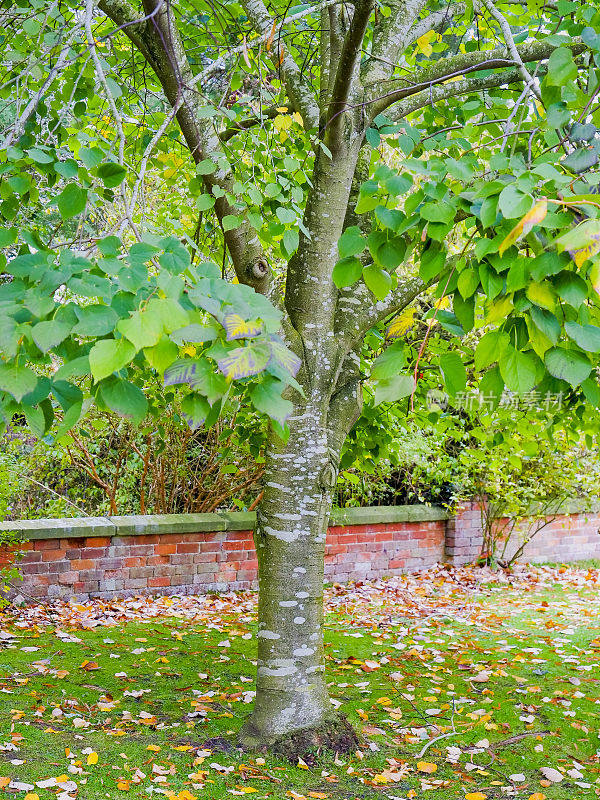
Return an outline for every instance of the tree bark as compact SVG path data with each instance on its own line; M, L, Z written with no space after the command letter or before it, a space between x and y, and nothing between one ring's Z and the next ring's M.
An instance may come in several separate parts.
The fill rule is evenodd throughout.
M259 507L255 540L259 566L259 609L257 695L253 714L245 730L245 734L265 744L298 729L319 726L331 713L324 676L324 660L322 631L325 540L333 486L336 478L339 452L330 450L327 425L327 409L319 398L313 397L288 420L290 434L287 444L273 436L267 453L263 499Z
M357 392L355 387L353 409L335 404L317 392L313 393L288 421L290 436L286 443L274 436L268 448L264 482L264 495L259 507L255 535L259 580L257 692L253 713L241 734L252 745L272 745L274 741L300 730L315 729L330 724L333 713L327 691L323 645L323 598L325 542L333 492L337 477L341 444L358 416Z

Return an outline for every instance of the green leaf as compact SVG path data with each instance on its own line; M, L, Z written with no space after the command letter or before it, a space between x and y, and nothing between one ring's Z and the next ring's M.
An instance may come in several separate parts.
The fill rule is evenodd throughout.
M475 352L475 365L476 369L483 369L498 360L502 352L509 342L508 334L503 331L489 331L482 336Z
M362 264L358 258L354 257L345 257L336 263L333 270L332 277L334 284L339 288L353 285L361 276L363 268Z
M185 327L189 321L189 315L175 299L166 297L168 298L155 298L150 301L146 308L147 313L153 316L162 323L162 327L167 334Z
M541 307L550 311L554 311L556 304L556 299L551 284L546 281L542 281L540 282L533 282L528 285L526 292L527 298L533 303Z
M207 194L203 194L198 197L196 204L197 208L201 211L205 211L213 208L215 203L215 199L211 195Z
M366 241L363 237L359 226L351 226L343 232L338 242L338 251L341 259L357 255L363 252L366 245Z
M18 345L20 337L15 320L11 317L0 315L0 353L5 359L10 360L16 356L18 349Z
M85 209L87 200L87 192L81 187L74 183L69 183L63 190L58 197L57 203L61 216L64 220L71 218L78 215Z
M218 330L212 325L204 325L197 323L193 323L184 327L177 329L173 332L171 337L174 342L181 344L185 342L196 343L202 343L215 340L219 335Z
M136 351L153 346L158 342L163 333L163 324L162 319L148 308L135 312L127 319L120 320L116 328L134 345Z
M581 383L581 387L588 402L597 407L600 406L600 388L596 379L592 378L587 378Z
M383 402L395 402L403 398L411 395L415 386L414 375L399 374L384 380L379 380L375 387L375 404L376 406Z
M82 416L82 403L78 402L68 408L65 412L62 420L58 427L55 436L55 441L59 441L67 434L70 429L78 423Z
M560 47L553 51L548 60L548 70L546 78L546 82L551 86L565 86L576 78L577 74L577 68L570 49L566 47Z
M38 379L37 375L30 369L25 366L0 364L0 390L5 391L12 395L17 402L20 402L23 397L30 393L35 389Z
M406 250L406 245L403 239L399 237L395 237L383 243L376 251L376 261L383 267L392 272L403 262Z
M467 375L465 367L458 353L454 352L449 352L441 355L439 361L444 380L445 386L449 394L453 396L460 392L463 392L466 388Z
M200 395L194 394L189 394L183 400L181 406L182 415L191 430L196 430L203 424L210 412L211 408L206 399Z
M512 391L522 394L531 390L535 384L537 371L535 362L531 356L525 353L519 351L509 344L504 347L499 357L499 367L501 375L507 387Z
M581 174L586 172L596 165L599 159L597 151L592 147L582 147L571 152L563 158L561 163L572 172L576 174Z
M125 339L106 339L98 342L93 346L89 354L90 369L94 380L98 381L109 376L114 372L121 369L132 360L136 353L136 348L129 342Z
M77 308L76 312L79 319L78 323L73 327L73 333L82 336L103 336L114 331L119 319L117 314L112 307L103 305L95 304Z
M117 163L113 162L107 162L98 166L97 173L104 185L108 188L114 188L120 185L126 177L127 171L124 167Z
M283 235L283 248L286 254L289 258L295 251L299 245L299 235L298 231L290 229L286 229Z
M206 175L214 173L217 169L217 165L209 159L205 159L198 163L196 167L196 173L199 175Z
M392 283L391 276L385 271L374 265L370 265L363 269L363 279L368 288L378 300L384 299L389 293Z
M394 209L389 209L383 206L378 206L375 210L375 215L383 227L393 231L396 231L404 221L404 216L401 211Z
M146 414L148 409L148 404L144 393L136 386L130 382L119 378L112 378L103 382L100 387L101 398L108 407L119 415L130 419L136 424L142 421Z
M554 287L561 298L574 308L579 308L587 298L588 294L587 283L579 276L574 273L565 271L559 274L554 283Z
M79 157L87 169L94 169L102 160L105 154L99 148L95 147L88 148L84 147L79 150Z
M448 203L442 202L426 203L421 207L420 214L422 218L428 221L442 223L449 225L453 222L456 213L456 209Z
M167 368L177 359L179 353L179 349L177 345L167 337L163 336L156 345L150 348L144 348L144 356L153 368L162 375Z
M554 344L558 341L560 334L560 324L554 315L533 306L530 311L530 315L537 328Z
M250 393L250 398L253 405L259 412L264 413L278 422L283 426L293 411L293 404L288 400L283 398L281 394L285 387L285 385L282 381L268 377L261 383L252 389Z
M499 366L495 366L487 371L479 383L479 389L482 395L486 407L496 408L500 403L504 388L504 382L500 374Z
M276 210L276 215L282 224L291 224L295 222L297 218L297 215L295 211L291 209L284 206L278 206Z
M0 249L7 247L11 245L15 242L17 234L17 229L14 227L10 228L0 228Z
M242 221L242 217L237 215L228 214L223 217L222 222L223 229L225 232L236 229L241 225Z
M54 162L54 156L49 153L44 151L37 148L32 148L27 151L29 156L37 163L44 164L48 164Z
M23 406L23 411L29 428L36 438L41 439L44 435L49 427L46 416L44 412L44 408L40 405L35 406ZM50 411L52 411L52 407L50 404Z
M403 342L396 342L385 349L385 351L377 357L373 364L371 372L371 378L378 380L384 380L396 376L405 365L406 361L404 350Z
M479 286L480 282L479 275L477 271L470 267L468 267L461 272L458 278L457 287L463 299L465 299L473 295Z
M32 327L32 337L35 343L40 350L45 353L63 341L70 333L72 325L66 322L57 320L44 321L37 324Z
M454 315L459 322L462 329L457 335L461 336L472 329L474 325L475 305L475 297L471 297L463 300L460 294L453 294L453 307ZM440 319L440 322L447 331L449 329L448 324Z
M435 245L424 250L421 256L419 270L420 277L426 282L440 273L445 266L446 258L446 252L440 249Z
M498 201L498 208L502 214L507 219L513 219L522 217L530 210L534 200L528 195L521 191L513 184L510 184L501 191Z
M545 356L545 362L549 373L555 377L563 380L574 386L578 385L589 376L592 366L586 356L578 351L568 350L562 347L557 347L548 351Z
M575 341L580 348L588 352L600 352L600 328L593 325L580 325L574 322L566 322L564 326L565 330L569 337Z

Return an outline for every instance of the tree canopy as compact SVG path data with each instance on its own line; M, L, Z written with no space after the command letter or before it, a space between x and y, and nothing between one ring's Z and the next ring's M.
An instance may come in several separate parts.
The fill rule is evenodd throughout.
M249 402L273 421L256 537L261 573L260 681L252 732L263 739L324 722L328 707L322 679L321 603L324 530L344 440L362 411L362 384L367 381L377 402L414 401L427 357L453 399L475 383L496 406L505 387L514 393L565 394L588 406L598 405L600 204L598 200L600 16L593 4L475 0L466 3L417 0L289 5L251 0L217 3L162 0L57 3L40 0L2 9L4 60L0 202L3 282L0 286L0 401L5 421L21 411L38 437L47 434L58 415L62 437L94 403L139 422L175 402L191 426L210 425L234 401ZM418 297L427 327L418 347L405 336ZM291 576L309 587L308 598L292 592Z

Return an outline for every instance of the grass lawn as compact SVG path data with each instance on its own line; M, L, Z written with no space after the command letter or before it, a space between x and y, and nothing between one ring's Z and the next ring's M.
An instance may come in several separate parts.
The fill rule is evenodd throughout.
M255 595L140 599L25 608L0 618L0 797L79 799L164 797L182 800L250 795L256 798L284 798L482 800L507 797L528 800L576 800L600 796L600 575L598 570L546 567L523 570L506 584L484 570L435 571L363 585L329 588L327 603L327 663L332 701L356 726L363 740L360 751L347 757L319 754L295 766L275 757L237 752L234 735L252 708L255 649Z

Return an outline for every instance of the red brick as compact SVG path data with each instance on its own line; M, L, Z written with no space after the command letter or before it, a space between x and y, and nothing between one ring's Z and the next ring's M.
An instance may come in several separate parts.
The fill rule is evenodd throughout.
M161 588L170 586L171 582L170 578L166 577L149 577L148 580L148 588Z
M181 543L176 545L176 552L179 553L188 554L193 553L197 553L199 549L199 542L189 542L187 543Z
M48 549L43 551L42 556L43 561L56 561L63 560L66 555L66 551L57 549Z
M57 540L47 539L49 540L36 540L34 543L34 548L36 551L55 550L58 548L58 544Z
M125 559L125 567L137 567L142 566L146 563L146 559L142 557L129 557Z
M78 572L74 571L68 571L58 575L58 582L65 584L73 584L78 580L79 576Z
M85 539L85 546L93 548L100 547L105 547L111 545L111 537L89 537Z
M167 555L175 553L177 549L177 544L173 543L166 544L161 542L161 543L157 545L154 549L155 555Z
M96 561L92 559L75 559L71 561L71 568L75 570L88 570L93 569L96 565Z

